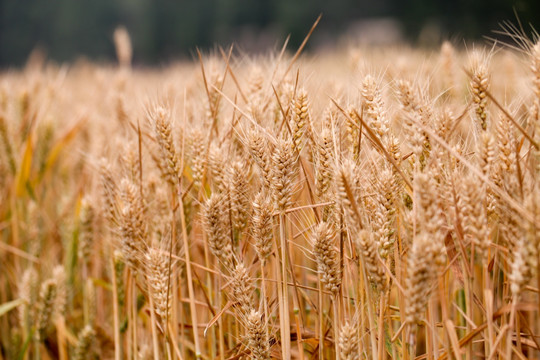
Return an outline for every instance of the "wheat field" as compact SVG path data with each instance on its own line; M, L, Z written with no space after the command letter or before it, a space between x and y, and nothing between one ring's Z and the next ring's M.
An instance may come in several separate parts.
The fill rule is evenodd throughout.
M534 359L540 355L539 247L540 243L540 43L521 38L518 48L478 45L464 49L446 42L437 50L353 47L328 54L302 55L279 51L256 57L221 48L196 60L155 68L131 68L131 46L126 32L115 33L119 65L103 65L83 61L63 66L31 60L24 69L0 73L0 359L458 359Z

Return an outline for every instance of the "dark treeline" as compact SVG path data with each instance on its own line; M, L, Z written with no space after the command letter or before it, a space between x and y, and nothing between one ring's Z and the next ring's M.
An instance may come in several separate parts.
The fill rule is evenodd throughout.
M138 64L155 64L179 57L192 55L196 46L206 50L216 44L228 44L235 41L250 43L253 49L276 45L276 39L283 39L291 33L291 46L298 46L320 12L324 15L316 34L322 39L335 39L348 32L355 23L370 18L390 18L395 20L403 39L415 45L425 32L435 31L437 36L457 40L478 38L484 35L493 36L492 30L499 29L499 23L506 20L516 22L515 11L529 32L529 22L538 30L540 19L540 1L534 0L293 0L82 0L0 0L0 67L23 65L33 48L43 49L48 57L57 61L69 61L83 55L92 59L109 61L114 58L113 31L119 25L125 25L131 36L134 49L134 61Z

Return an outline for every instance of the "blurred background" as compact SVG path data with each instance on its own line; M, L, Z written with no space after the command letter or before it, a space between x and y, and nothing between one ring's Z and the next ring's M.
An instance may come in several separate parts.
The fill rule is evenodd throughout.
M419 46L438 46L441 40L449 39L458 45L466 40L480 39L484 36L496 37L492 30L498 30L502 21L510 21L517 25L516 14L529 35L532 27L540 30L540 0L299 0L57 0L0 0L0 67L23 66L32 50L39 49L50 59L58 62L71 61L83 57L96 61L115 61L113 33L116 26L125 25L132 39L135 66L163 64L179 58L193 58L196 46L205 51L213 49L217 45L227 46L233 42L242 50L249 53L258 53L280 48L287 34L291 35L289 48L296 48L301 42L318 15L322 13L323 17L309 44L308 51L319 50L346 43L361 44L390 44L399 42Z

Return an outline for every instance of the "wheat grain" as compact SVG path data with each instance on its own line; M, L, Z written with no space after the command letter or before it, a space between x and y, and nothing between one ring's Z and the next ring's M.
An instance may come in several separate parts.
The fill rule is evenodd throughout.
M170 317L170 313L172 304L172 296L170 284L175 281L175 275L174 273L175 265L170 263L171 259L165 251L159 248L151 247L146 253L144 258L145 272L149 288L149 296L153 297L154 310L159 318L162 329L166 329L167 325L166 321Z
M333 245L335 232L329 224L321 221L315 228L313 234L313 250L317 263L317 267L320 278L326 289L336 295L339 291L341 284L341 274L339 262L339 255Z
M358 349L357 334L357 330L350 322L345 322L342 326L339 333L339 341L340 355L342 359L347 360L356 360L360 359Z
M289 143L285 139L280 139L276 145L275 151L272 159L273 165L271 174L272 174L271 186L273 191L273 196L276 207L278 211L283 212L292 205L293 189L293 183L295 174L294 157Z
M488 100L486 92L488 91L490 83L489 68L489 57L478 51L476 51L471 54L470 60L472 77L470 83L473 96L473 102L475 106L475 113L482 129L482 130L486 130L488 125L487 120L487 100Z
M252 309L252 286L248 271L244 264L240 261L236 266L234 270L233 277L230 286L231 290L229 299L237 308L241 316L245 316L249 315Z
M246 323L248 343L247 345L251 352L250 357L256 360L266 360L271 359L268 335L265 324L262 319L262 314L252 308L251 311L247 316Z
M147 115L149 120L153 127L156 140L158 144L163 161L166 166L169 181L173 184L177 184L180 173L180 163L178 157L178 155L173 138L173 134L171 120L171 111L163 105L157 105L157 104L148 109Z
M207 234L208 234L208 243L211 251L220 261L225 267L225 268L232 269L233 263L233 256L231 240L228 236L227 229L227 220L225 217L228 211L225 206L225 199L223 195L216 193L207 200L204 212L204 222Z
M55 279L47 279L41 286L38 301L38 308L36 320L36 337L41 341L45 340L48 330L51 325L51 320L56 310L55 305L57 293L57 285Z
M91 325L86 325L79 333L76 345L73 354L73 360L82 360L86 359L91 358L91 353L90 351L96 334L95 331Z
M270 198L261 192L259 192L255 197L252 205L253 211L252 224L253 222L253 237L255 241L255 246L259 259L263 264L266 262L272 251L273 227L273 210Z

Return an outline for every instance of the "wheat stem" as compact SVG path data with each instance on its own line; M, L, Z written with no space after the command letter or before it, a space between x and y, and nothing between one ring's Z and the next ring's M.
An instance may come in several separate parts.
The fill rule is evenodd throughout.
M319 352L319 359L324 359L324 342L325 338L324 323L323 309L324 303L323 299L322 284L319 277L318 282L318 322L319 340L318 344Z
M154 295L152 292L152 287L150 284L150 278L147 278L149 289L149 297L148 295L150 305L151 321L151 326L152 338L153 348L154 360L160 360L159 350L159 346L157 334L157 329L156 310L154 302Z
M341 360L340 354L339 343L338 338L339 340L339 328L340 330L339 322L340 322L338 314L338 303L337 298L335 295L332 299L333 311L334 312L333 317L334 342L335 353L335 357L337 360Z
M193 281L191 263L187 231L182 196L180 195L178 196L179 202L179 210L180 217L183 242L184 250L184 255L188 287L188 293L190 301L190 308L193 330L193 338L195 346L196 358L200 358L201 356L199 339L198 332L198 325L197 314L195 304L195 297L193 285Z
M115 344L114 345L115 356L115 360L121 360L121 350L120 331L119 320L118 297L118 290L116 274L113 256L110 256L110 265L112 270L113 294L113 327Z
M281 282L282 291L280 305L282 302L282 313L283 319L280 318L280 323L282 334L282 354L284 359L290 359L291 354L290 351L290 329L289 308L287 267L288 249L286 234L286 215L282 213L279 216L279 234L281 250Z
M385 355L384 345L385 341L384 336L384 324L385 302L385 298L384 294L380 293L379 306L379 314L377 326L378 326L378 351L379 359L382 360L384 359Z

